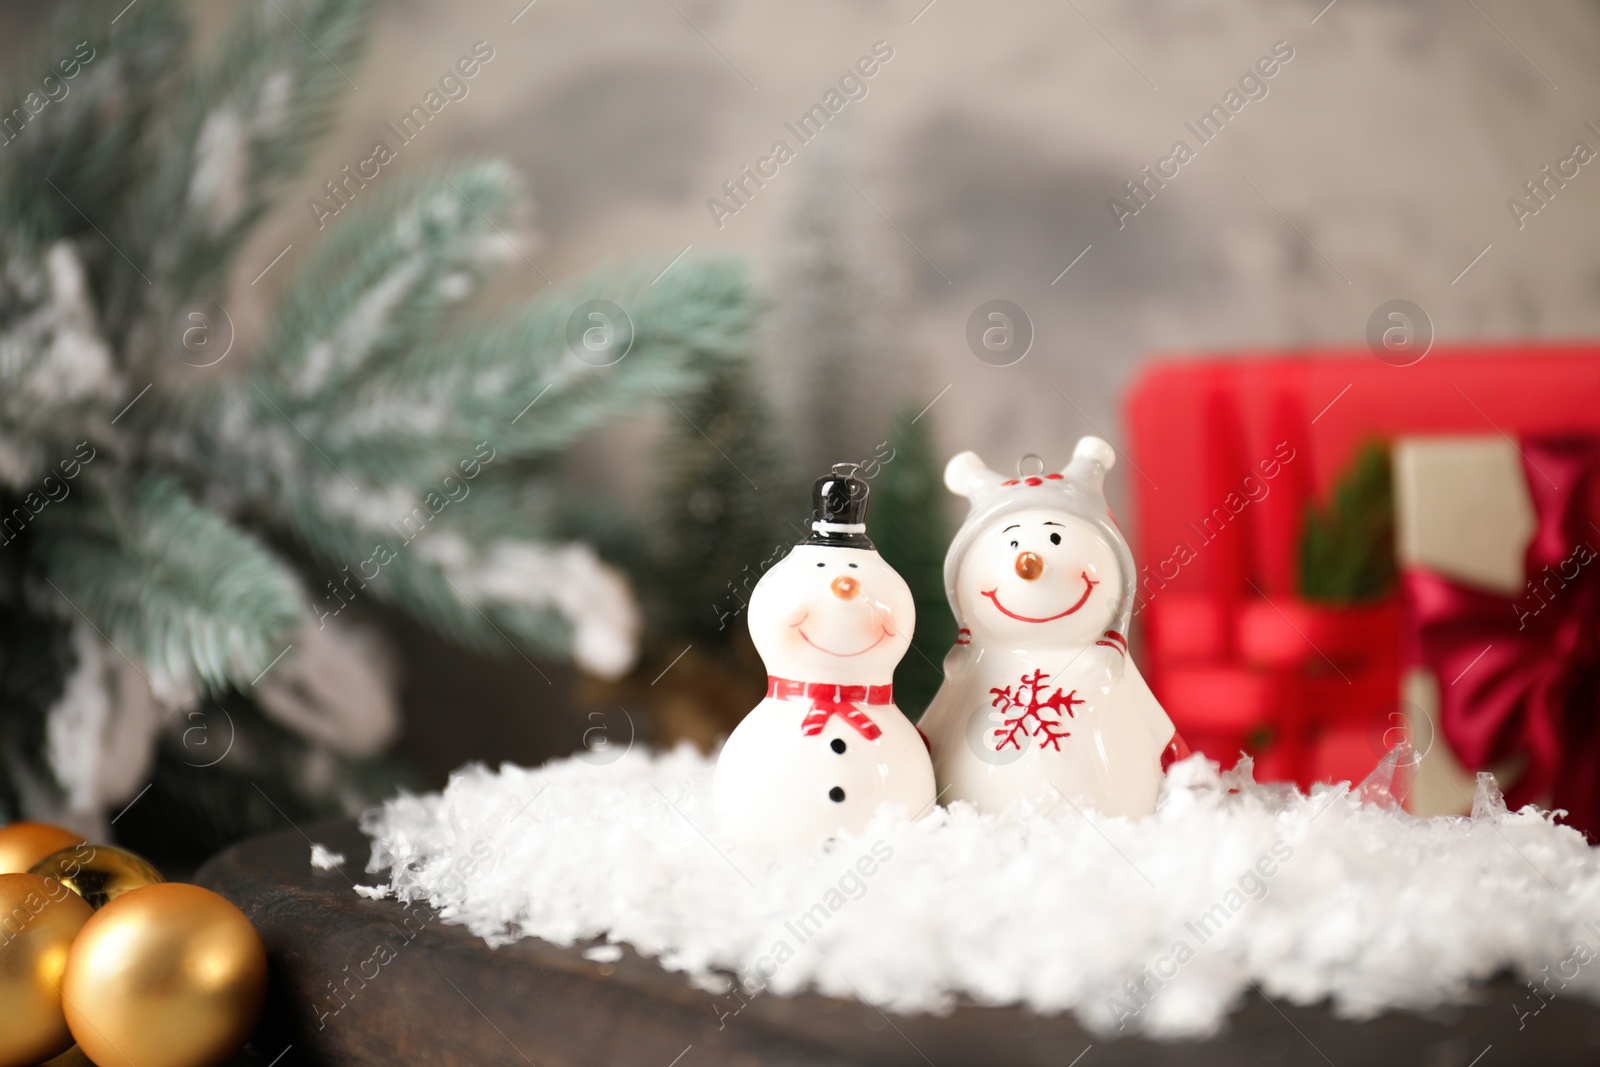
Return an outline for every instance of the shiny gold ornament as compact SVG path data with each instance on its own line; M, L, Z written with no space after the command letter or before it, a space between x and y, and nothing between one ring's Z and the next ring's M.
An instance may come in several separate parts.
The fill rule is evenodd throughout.
M52 854L35 865L29 872L59 880L97 910L131 890L164 881L158 870L134 853L113 846L81 844Z
M31 822L15 822L0 828L0 874L25 873L46 857L63 849L69 848L83 841L80 835L53 825Z
M128 891L94 913L72 945L61 986L67 1022L80 1047L98 1067L213 1067L240 1049L258 1023L266 997L267 961L260 938L245 915L223 897L194 885L161 882Z
M30 874L0 874L0 1067L18 1067L39 1063L66 1050L74 1043L65 1019L59 988L73 939L93 914L88 905L58 882Z

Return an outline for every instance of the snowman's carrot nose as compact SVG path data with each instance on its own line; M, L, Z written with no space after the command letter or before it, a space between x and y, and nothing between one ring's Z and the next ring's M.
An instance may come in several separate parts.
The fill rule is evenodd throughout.
M833 594L842 599L849 600L859 595L860 589L859 582L854 578L841 574L830 583Z
M1029 581L1036 580L1042 575L1044 568L1044 561L1039 555L1030 551L1024 551L1017 556L1015 564L1015 570L1019 577Z

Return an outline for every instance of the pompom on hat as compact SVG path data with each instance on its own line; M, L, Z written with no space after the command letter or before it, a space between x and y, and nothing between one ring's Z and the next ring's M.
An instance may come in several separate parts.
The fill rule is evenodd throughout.
M953 608L961 614L956 588L958 569L980 533L1006 515L1032 509L1063 511L1090 524L1112 549L1121 571L1121 595L1116 607L1112 628L1127 634L1137 591L1137 576L1131 551L1112 516L1104 494L1105 476L1115 463L1115 453L1110 444L1101 438L1086 435L1077 442L1071 461L1058 473L1044 473L1042 459L1037 473L1024 474L1019 467L1018 477L1010 478L989 469L975 452L967 451L954 456L946 466L944 478L947 489L970 500L971 509L957 532L945 559L944 575L947 595ZM958 626L967 626L967 619L957 618Z

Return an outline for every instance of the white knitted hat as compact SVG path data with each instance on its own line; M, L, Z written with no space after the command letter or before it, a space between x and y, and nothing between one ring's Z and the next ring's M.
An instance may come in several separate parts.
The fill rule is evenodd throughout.
M979 533L1001 517L1023 510L1036 508L1062 510L1091 524L1113 551L1121 570L1121 597L1116 606L1113 628L1126 636L1137 592L1137 576L1131 551L1111 515L1104 493L1105 476L1115 463L1115 452L1107 441L1087 435L1078 441L1070 463L1058 473L1039 473L1008 478L987 468L976 452L966 451L950 459L945 471L945 484L952 492L969 498L972 507L952 542L945 561L944 574L947 596L954 611L961 615L956 593L956 579L959 565ZM957 624L965 628L968 620L958 617Z

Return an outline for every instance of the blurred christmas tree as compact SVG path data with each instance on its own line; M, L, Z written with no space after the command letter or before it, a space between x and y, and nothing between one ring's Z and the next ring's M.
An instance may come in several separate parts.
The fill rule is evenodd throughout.
M915 719L942 682L941 664L956 632L944 589L943 560L950 539L942 475L923 401L894 417L895 406L918 391L917 377L906 356L907 292L898 241L848 180L843 163L851 157L849 140L824 142L810 159L784 244L772 340L793 383L791 451L806 463L806 486L837 462L855 462L872 487L868 529L883 556L908 581L917 609L916 634L895 675L897 706Z
M811 483L838 463L856 463L873 488L868 523L883 555L909 581L918 610L917 634L896 675L898 704L915 718L943 680L939 665L955 634L944 591L941 566L949 538L941 468L928 435L931 421L910 411L891 423L887 412L913 387L903 352L905 296L893 248L883 241L882 222L851 188L839 163L843 148L828 141L810 158L784 240L768 341L776 360L769 370L782 405L770 404L750 366L720 366L704 387L677 405L657 455L662 473L656 509L639 525L615 533L615 555L637 579L648 621L643 662L635 673L618 685L590 685L584 696L592 715L610 717L620 708L653 708L657 743L688 739L709 750L761 699L766 671L749 640L744 609L757 580L809 532Z
M719 366L705 386L676 405L656 454L661 473L655 508L614 533L615 556L636 579L648 621L641 667L618 685L591 684L584 695L591 715L611 715L619 708L653 708L656 743L688 739L709 750L762 698L766 672L750 641L744 610L755 583L809 531L811 483L838 462L864 463L886 453L883 399L903 389L894 260L875 239L877 219L846 183L833 142L820 142L809 163L781 253L768 345L775 359L767 370L780 404L771 404L751 366ZM874 516L887 505L874 499Z
M651 709L653 742L668 744L687 738L708 751L759 701L766 673L749 639L744 612L751 591L768 566L782 558L800 537L809 511L808 485L801 487L785 459L771 410L750 364L727 363L714 370L702 388L674 403L656 453L659 483L648 508L634 513L615 547L614 557L635 578L646 620L640 667L619 685L591 684L584 695L593 712L608 714L619 706Z
M796 204L780 247L770 337L780 394L791 399L784 407L790 450L809 480L826 473L835 461L864 462L879 446L900 398L916 388L904 341L911 333L907 320L907 288L896 237L852 185L844 170L851 153L848 129L831 130L804 164Z
M659 522L669 535L648 541L654 549L652 565L643 566L651 605L661 630L699 642L726 643L759 576L799 538L810 502L780 459L780 440L773 436L771 411L748 366L732 365L720 369L702 390L686 400L662 450L663 483L659 496Z
M885 560L905 578L912 592L916 610L916 624L911 647L896 669L895 692L897 706L914 720L927 708L943 681L942 663L956 636L956 624L945 591L943 572L945 556L952 536L946 511L949 496L943 484L943 464L936 453L926 416L907 409L889 430L890 453L868 461L861 473L872 480L873 494L868 516L869 533Z
M382 174L317 240L252 351L204 372L227 351L225 303L241 250L326 126L366 35L367 5L346 0L266 0L248 5L214 54L195 58L176 3L69 5L0 119L0 606L0 820L25 814L104 831L103 816L139 796L117 831L166 835L162 850L201 849L264 826L350 809L385 779L371 761L394 726L381 652L349 618L373 603L406 612L450 639L487 652L569 655L589 671L617 675L634 662L639 623L628 585L589 545L565 539L590 502L564 499L553 476L557 458L579 436L648 402L695 396L743 353L754 314L740 272L727 264L682 262L652 284L649 273L596 274L507 313L487 312L470 300L516 250L526 202L515 174L498 162L473 162L420 174ZM612 359L570 338L600 298L621 309Z

